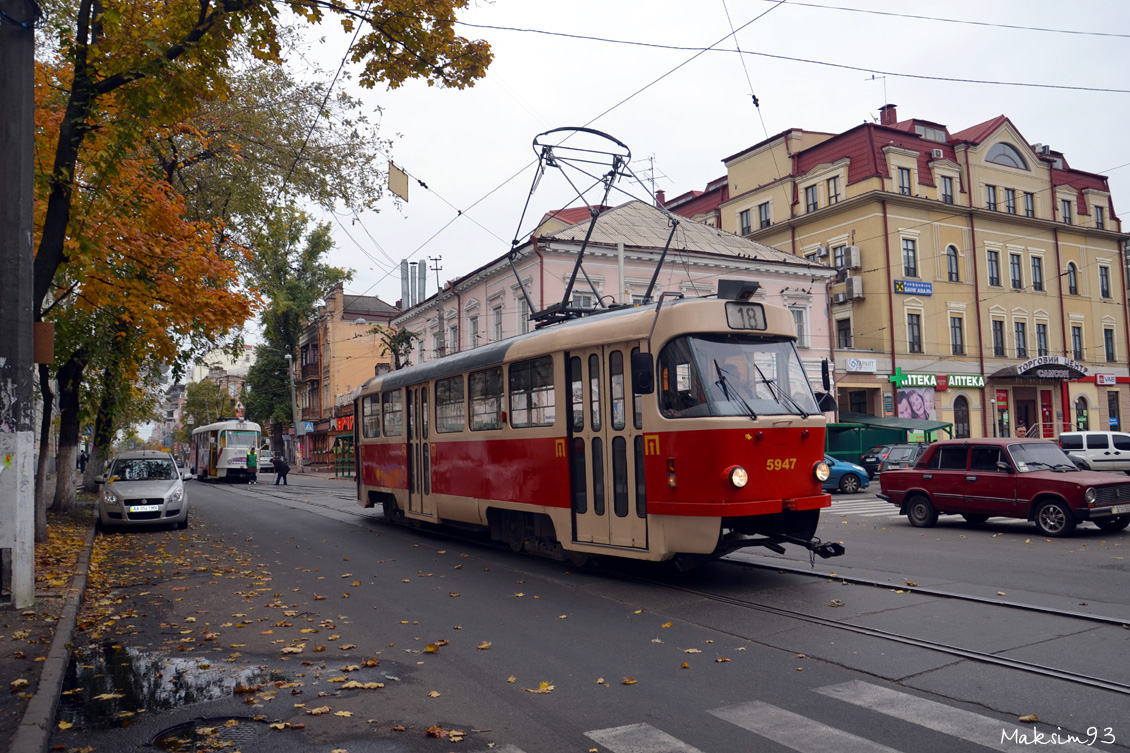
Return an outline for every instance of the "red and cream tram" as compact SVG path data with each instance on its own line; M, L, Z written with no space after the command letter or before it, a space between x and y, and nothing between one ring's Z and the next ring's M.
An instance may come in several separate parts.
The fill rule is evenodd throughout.
M577 319L373 378L360 389L355 404L359 502L365 507L382 506L388 519L481 526L512 547L579 562L592 555L689 562L758 544L781 552L785 542L802 546L826 557L842 554L842 546L814 539L820 509L830 506L830 496L820 490L829 470L824 462L825 423L795 347L795 321L784 307L737 300L662 298L658 304L623 308Z

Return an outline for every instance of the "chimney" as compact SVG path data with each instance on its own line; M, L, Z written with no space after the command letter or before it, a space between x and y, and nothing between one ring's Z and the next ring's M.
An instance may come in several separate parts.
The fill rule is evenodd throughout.
M661 189L656 191L655 198L656 196L656 206L665 206L665 191Z
M896 105L892 104L887 104L880 108L880 124L887 126L893 126L898 122L897 119Z

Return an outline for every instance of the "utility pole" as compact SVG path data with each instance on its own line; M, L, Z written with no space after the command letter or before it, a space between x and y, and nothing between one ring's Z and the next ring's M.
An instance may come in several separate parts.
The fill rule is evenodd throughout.
M34 27L41 14L35 1L0 0L0 102L5 103L0 118L0 225L0 557L5 575L11 573L10 591L14 608L22 609L34 604L34 538L35 534L33 364L33 231Z
M442 260L442 255L435 257L428 257L428 260L435 263L432 267L436 274L437 284L437 293L442 292L442 286L440 282L440 278L439 273L442 268L440 264ZM419 298L423 299L422 291Z

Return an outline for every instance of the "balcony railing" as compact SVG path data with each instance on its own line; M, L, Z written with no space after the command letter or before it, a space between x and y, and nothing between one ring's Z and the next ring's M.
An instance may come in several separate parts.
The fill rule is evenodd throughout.
M305 363L301 365L301 378L304 382L311 379L316 379L320 378L321 371L319 362L314 362L310 363Z

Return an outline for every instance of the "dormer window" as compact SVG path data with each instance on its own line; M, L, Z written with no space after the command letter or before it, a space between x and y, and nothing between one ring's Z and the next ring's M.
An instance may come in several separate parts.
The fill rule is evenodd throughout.
M1026 170L1028 169L1027 164L1020 152L1008 143L1000 142L990 148L986 156L986 161L993 163Z
M922 125L915 125L915 132L921 137L927 140L939 143L945 143L947 140L945 130Z

